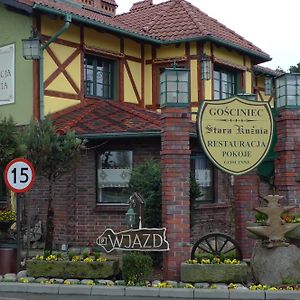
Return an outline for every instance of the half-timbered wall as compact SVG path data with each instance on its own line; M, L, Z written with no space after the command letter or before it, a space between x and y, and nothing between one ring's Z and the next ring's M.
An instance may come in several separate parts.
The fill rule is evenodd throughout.
M240 72L241 76L239 91L253 93L253 82L251 70L252 64L250 58L235 51L209 43L189 42L157 46L148 44L111 33L88 27L72 24L68 30L45 50L45 69L44 73L45 93L45 113L51 113L76 104L84 100L84 83L83 66L85 54L93 55L113 60L116 64L117 74L114 85L114 101L127 102L154 109L159 108L159 81L161 69L169 67L175 62L179 66L190 68L190 98L192 111L197 111L200 101L204 99L213 99L213 70L215 65ZM43 38L48 39L64 25L62 21L54 20L44 16L41 23ZM210 80L201 81L201 71L200 58L203 53L211 58L211 66L212 72Z

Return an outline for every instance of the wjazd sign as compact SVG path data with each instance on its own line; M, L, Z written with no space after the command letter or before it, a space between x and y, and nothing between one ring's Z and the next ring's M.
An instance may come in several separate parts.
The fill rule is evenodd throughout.
M108 253L114 250L141 251L169 251L169 244L166 239L166 228L151 228L153 229L145 228L141 228L139 229L131 229L123 231L116 233L111 229L106 229L102 235L96 240L96 244L103 247Z
M226 172L235 175L240 175L250 171L259 165L267 154L271 144L273 133L273 119L269 103L265 102L256 102L234 97L234 98L223 100L204 100L198 114L197 126L198 134L201 144L206 154L209 158L217 167Z

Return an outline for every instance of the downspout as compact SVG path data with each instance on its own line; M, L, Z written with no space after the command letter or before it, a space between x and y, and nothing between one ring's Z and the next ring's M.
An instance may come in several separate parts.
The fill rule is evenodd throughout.
M45 116L44 109L44 50L48 48L52 42L53 42L62 34L68 29L72 20L71 14L70 16L68 13L65 17L65 22L61 29L54 34L44 45L41 45L40 51L39 72L40 76L39 77L39 82L40 94L39 92L40 100L40 119L44 121Z

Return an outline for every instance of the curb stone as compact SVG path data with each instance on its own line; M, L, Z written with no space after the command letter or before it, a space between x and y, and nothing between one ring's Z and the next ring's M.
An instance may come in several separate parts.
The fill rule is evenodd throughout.
M229 299L229 291L224 289L219 289L221 290L215 289L195 289L194 294L194 298L201 299Z
M159 297L180 298L194 298L194 289L175 288L160 288L159 291Z
M150 288L134 287L126 287L125 290L125 296L129 296L152 297L159 297L160 289L158 288L148 287Z
M106 286L92 286L91 289L91 295L93 296L97 295L106 296L125 296L125 287L119 286L114 286L110 287Z
M58 291L59 294L63 294L78 295L91 295L91 286L83 285L60 285Z
M22 284L14 282L0 282L0 292L21 292L26 293L27 291L27 284Z
M262 291L258 290L253 291L237 289L235 290L230 290L229 293L229 299L237 299L241 300L245 299L258 300L265 300L265 291L261 290Z
M33 293L50 294L58 294L59 292L59 285L57 284L46 284L31 283L27 284L28 289L27 290L28 293Z
M300 299L300 293L296 291L266 291L266 300L272 299L283 300L281 299L288 300L293 300Z

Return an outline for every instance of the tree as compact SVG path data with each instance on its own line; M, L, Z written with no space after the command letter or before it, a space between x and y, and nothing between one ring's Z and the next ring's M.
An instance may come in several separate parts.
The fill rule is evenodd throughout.
M48 202L46 226L45 250L52 252L54 224L53 223L54 214L53 203L53 188L56 180L62 175L71 171L80 155L80 150L84 148L85 141L81 140L76 137L74 132L68 132L64 135L57 134L54 127L51 122L50 117L46 117L45 120L38 122L32 121L30 124L28 129L23 134L25 143L27 148L26 156L33 164L37 174L46 178L49 184L48 197Z
M291 73L300 73L300 61L298 64L294 66L290 66L289 71Z
M5 201L6 195L6 189L3 178L3 172L6 166L11 160L23 155L25 149L25 145L21 143L19 134L17 130L16 124L14 122L12 118L5 118L0 121L0 199Z
M25 150L25 145L21 143L19 133L18 133L16 125L11 117L9 118L5 118L0 121L0 164L3 168L13 159L23 154Z

